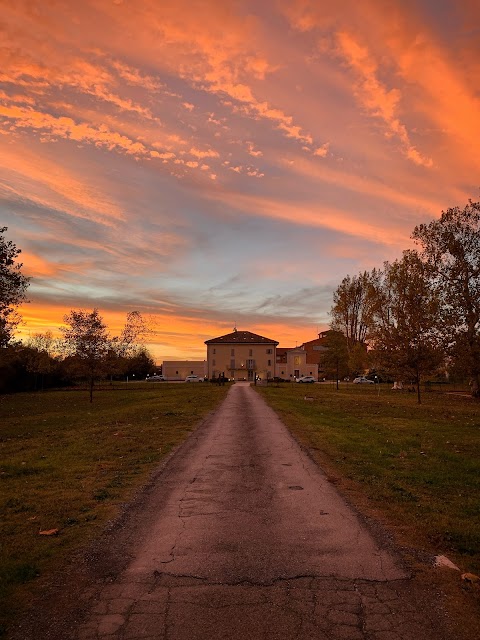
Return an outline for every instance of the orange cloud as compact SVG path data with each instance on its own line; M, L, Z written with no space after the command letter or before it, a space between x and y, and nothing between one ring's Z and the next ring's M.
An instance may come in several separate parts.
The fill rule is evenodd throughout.
M29 145L18 144L14 146L7 146L0 158L0 165L3 175L14 174L22 188L7 187L9 195L22 200L26 198L40 206L49 209L64 211L75 217L93 220L98 223L108 227L113 225L117 221L125 220L124 212L112 195L94 188L92 184L86 184L85 179L79 175L75 175L55 160L51 160L46 154L41 155Z
M480 155L476 141L480 132L480 100L472 79L477 77L480 70L478 45L469 48L465 43L469 30L480 18L479 4L468 0L452 3L451 9L460 25L456 32L465 36L458 43L442 39L435 30L434 21L429 19L417 3L398 3L390 8L391 14L386 17L384 5L376 0L344 0L338 5L320 4L314 0L282 0L280 6L294 28L302 32L308 31L318 35L318 47L323 55L339 57L355 75L352 90L365 112L384 124L386 136L398 140L406 158L418 166L433 167L434 161L433 150L438 151L441 158L435 158L435 165L445 165L445 180L449 179L453 167L463 166L471 172L473 162L478 172ZM449 37L454 38L454 31L445 23L444 28L449 30ZM408 117L409 122L416 121L414 127L404 121ZM420 141L414 144L412 140L414 136ZM423 125L417 124L420 114Z
M397 88L387 89L378 78L378 65L372 58L366 48L359 45L355 38L351 34L344 32L339 32L337 36L339 52L347 62L358 74L358 82L355 89L356 95L363 107L375 117L381 118L387 127L387 133L399 139L407 157L417 164L430 168L433 164L432 159L424 156L411 144L407 128L400 121L397 116L398 110L398 104L401 98L400 92Z
M449 54L443 51L431 40L425 38L408 49L398 50L399 69L402 76L409 82L413 82L422 88L424 94L423 107L439 129L453 139L452 150L458 149L458 155L469 153L469 161L473 160L480 169L480 153L477 142L480 136L480 99L475 87L471 81L472 76L468 69L462 73L455 61L450 58ZM473 60L473 66L478 68L477 62ZM418 64L418 58L422 58L422 64Z
M23 266L23 271L27 277L50 277L56 275L57 271L56 265L40 256L29 253L22 250L21 259Z

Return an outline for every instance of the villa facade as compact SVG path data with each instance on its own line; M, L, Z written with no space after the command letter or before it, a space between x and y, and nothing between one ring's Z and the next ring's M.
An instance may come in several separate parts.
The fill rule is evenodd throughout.
M255 375L265 380L275 378L276 349L279 342L248 331L235 330L231 333L205 341L207 348L207 374L210 379L221 375L234 380L255 381Z

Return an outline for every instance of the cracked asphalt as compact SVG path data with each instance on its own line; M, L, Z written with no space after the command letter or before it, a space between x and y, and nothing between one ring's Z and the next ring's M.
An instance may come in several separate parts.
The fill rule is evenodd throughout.
M385 538L374 537L360 517L345 502L319 468L298 445L276 415L248 384L237 383L231 388L225 401L176 453L156 478L154 485L131 524L125 523L123 542L114 542L101 554L96 585L89 590L89 603L75 624L70 623L68 637L75 640L140 639L190 640L220 639L379 640L439 640L453 638L444 627L440 600L416 586L408 569Z

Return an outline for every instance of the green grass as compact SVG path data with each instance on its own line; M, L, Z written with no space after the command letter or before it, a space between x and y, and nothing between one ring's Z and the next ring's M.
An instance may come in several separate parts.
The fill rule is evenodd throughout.
M397 531L398 538L405 544L419 545L427 551L447 554L466 571L480 573L480 404L465 395L424 393L422 405L417 404L415 394L391 391L390 385L368 386L341 385L338 391L331 385L282 385L257 388L301 442L309 448L330 476L359 508L385 520Z
M18 614L31 589L35 589L38 578L59 569L67 556L87 543L117 512L119 505L131 497L135 489L144 484L161 459L183 440L193 428L225 395L229 388L204 384L190 385L129 383L129 388L95 392L93 405L89 403L87 391L59 391L31 394L19 394L0 397L0 582L0 597L3 604L0 623L0 635L10 620ZM53 536L40 536L39 531L58 529L59 533Z

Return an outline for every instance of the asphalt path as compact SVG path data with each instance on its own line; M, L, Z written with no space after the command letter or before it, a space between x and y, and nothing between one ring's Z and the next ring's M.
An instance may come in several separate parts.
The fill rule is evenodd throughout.
M156 479L155 485L129 531L136 531L120 551L123 561L118 561L119 548L106 550L100 564L109 568L107 580L104 575L91 592L89 607L81 621L70 628L69 636L78 640L137 639L196 640L216 639L383 640L438 640L452 637L441 628L438 604L428 595L413 587L410 571L382 537L374 536L359 516L346 503L320 469L297 444L281 421L249 384L235 383L220 407L176 453Z

